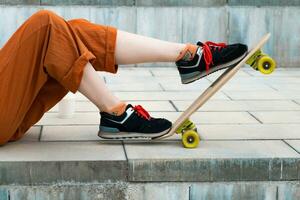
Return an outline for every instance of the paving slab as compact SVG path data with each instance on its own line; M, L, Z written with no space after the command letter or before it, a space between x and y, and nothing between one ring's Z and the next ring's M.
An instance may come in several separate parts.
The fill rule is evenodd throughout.
M300 105L300 99L297 99L293 101L299 105Z
M157 77L151 76L137 76L136 74L133 76L126 76L112 75L108 76L106 75L104 76L106 81L106 83L111 84L120 84L137 83L148 83L155 82L157 81Z
M283 92L287 91L291 92L295 92L299 93L300 91L300 89L299 84L295 83L287 84L278 84L274 83L272 84L268 84L269 86L278 91L282 91Z
M201 124L258 124L259 122L248 113L246 112L195 112L190 118L194 123ZM161 117L169 119L169 120L174 121L180 116L181 112L152 112L151 114L155 117Z
M118 69L117 73L113 73L102 71L97 71L97 72L101 77L114 78L125 78L142 77L153 77L153 75L150 70L149 68L145 67L144 68L132 67L129 65L120 65Z
M129 103L133 105L141 105L148 111L176 111L175 109L170 102L171 101L131 101L127 103ZM76 112L99 112L98 108L92 103L88 100L87 101L83 101L77 100L75 106L76 104ZM58 104L48 111L49 112L58 112Z
M76 97L75 108L75 112L99 112L98 108L90 101L87 98L86 101L83 101L77 98L77 95ZM57 104L48 111L48 113L57 112L59 111L59 103Z
M279 90L278 93L288 99L300 99L300 92L297 90Z
M272 72L271 76L274 77L299 77L300 75L300 71L296 68L276 68L276 70ZM252 76L257 76L261 77L265 75L263 75L254 70L248 70L246 72L248 73Z
M288 123L300 123L300 112L298 111L275 111L261 112L257 111L257 112L252 111L251 114L253 115L261 121L261 122L266 123L277 123L281 124Z
M296 151L300 152L300 138L299 140L297 139L295 140L285 140L285 142L287 142L290 146L291 144L291 148L292 146Z
M235 76L227 83L240 84L240 83L249 84L257 83L264 84L262 83L269 84L275 84L273 83L280 84L291 84L300 83L300 79L296 77L274 77L271 75L268 76L264 75L260 75L262 76L252 77L243 77ZM209 77L206 78L210 79Z
M175 77L179 76L179 73L176 67L175 66L173 67L167 67L169 68L164 67L150 68L149 69L153 75L153 76L160 77L160 76L165 77L175 76Z
M180 76L179 75L177 76L171 76L167 77L161 76L156 76L154 77L157 82L162 83L171 83L177 85L185 86L194 85L203 84L208 85L212 82L207 78L205 77L194 82L187 84L182 84Z
M228 100L210 100L205 104L198 110L203 111L275 111L300 110L300 105L290 100L232 100L234 101ZM191 105L192 101L172 101L176 107L179 111L183 111L185 110Z
M264 140L268 139L270 140L293 139L300 139L300 135L299 132L300 128L300 124L232 124L226 124L222 125L214 124L197 124L198 133L199 133L202 140Z
M105 144L98 142L17 142L13 143L10 143L2 147L0 153L0 176L1 184L5 185L12 184L30 185L43 184L50 184L70 182L76 183L77 182L85 183L98 182L109 182L122 181L126 180L127 167L125 155L123 149L122 144L118 143Z
M168 91L154 92L151 91L147 92L115 92L115 95L119 97L120 99L129 101L134 100L182 100L195 100L199 95L199 93L188 91ZM210 99L222 99L222 100L226 99L230 99L225 95L224 94L219 92Z
M85 112L79 113L81 112L75 112L72 118L62 119L64 118L59 118L59 114L57 113L45 113L41 119L35 124L37 125L81 125L92 125L99 124L100 122L100 114L97 112Z
M247 68L243 67L233 76L233 78L231 79L239 77L242 78L246 77L251 78L252 76L249 72L248 74L248 70L244 70ZM213 81L217 79L221 74L225 72L225 70L220 70L213 73L208 76L205 77L211 81Z
M252 117L249 113L245 112L197 112L191 116L191 121L192 119L195 123L212 124L222 124L226 123L233 124L243 123L247 124L248 123L252 124L255 123L260 123L256 119ZM83 113L76 112L72 118L63 119L58 117L58 113L46 113L35 125L94 125L100 123L100 118L99 113L95 112L81 112ZM161 117L166 118L173 121L179 118L180 112L150 112L150 115L156 117Z
M122 83L120 84L107 84L107 87L112 91L161 91L163 90L159 83L151 82L148 83L146 82L142 83L130 83L126 84L126 85Z
M299 154L282 141L275 141L265 140L263 141L201 141L198 148L194 149L187 149L181 148L180 142L176 143L172 142L163 141L159 143L133 144L127 144L125 141L125 149L129 162L129 180L134 181L219 181L270 180L283 180L298 179Z
M262 140L260 141L200 141L198 148L194 149L189 149L181 148L182 144L178 141L178 142L163 141L152 143L128 144L125 140L125 149L129 160L143 159L147 160L166 159L192 159L205 158L209 159L220 158L280 158L284 157L286 158L293 157L298 158L300 155L283 142L282 141L266 140Z
M194 82L195 83L187 84L188 85L170 83L166 80L165 82L160 82L164 90L171 91L173 90L194 91L199 93L199 95L212 84L210 83ZM230 83L224 85L221 89L220 91L245 91L256 91L261 90L263 91L274 90L272 87L266 84L252 83L254 84L243 84L245 83L237 84L232 83L228 82Z
M285 100L290 99L289 97L285 96L277 91L271 90L267 90L263 91L261 90L259 91L223 91L224 95L225 94L233 100Z
M39 141L40 134L41 130L41 126L32 126L25 134L21 139L21 141L30 141L35 142Z
M99 128L97 125L91 126L83 126L75 125L71 126L63 125L65 126L60 126L56 125L58 126L43 126L43 128L41 136L41 141L89 141L93 140L97 141L102 140L97 136Z
M121 142L115 141L114 142L102 143L97 141L83 142L39 142L24 141L18 142L9 143L1 148L0 155L0 161L9 161L13 162L18 161L77 161L118 160L125 160L125 156Z

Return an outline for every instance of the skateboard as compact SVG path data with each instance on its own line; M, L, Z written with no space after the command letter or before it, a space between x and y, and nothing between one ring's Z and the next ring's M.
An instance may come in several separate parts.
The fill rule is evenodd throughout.
M274 70L276 66L275 61L261 50L263 46L268 40L270 37L270 32L264 36L262 38L253 48L249 50L247 54L238 64L233 67L229 68L222 73L200 96L183 112L173 124L171 130L166 134L162 136L152 139L155 140L161 140L172 136L176 133L182 135L182 143L185 148L195 148L199 145L200 137L198 133L196 125L188 118L195 112L211 98L222 86L228 82L245 63L250 66L254 69L259 71L264 74L271 74Z

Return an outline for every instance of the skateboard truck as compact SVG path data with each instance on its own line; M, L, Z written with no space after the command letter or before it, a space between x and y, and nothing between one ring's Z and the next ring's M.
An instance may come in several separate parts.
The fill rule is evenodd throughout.
M276 62L270 57L267 54L263 53L261 49L258 49L246 62L246 64L250 65L253 69L257 70L264 74L271 74L274 70L276 66Z
M182 134L182 143L185 148L195 148L198 146L200 138L198 133L197 132L197 128L195 124L191 121L190 121L188 117L177 129L176 132L178 134Z

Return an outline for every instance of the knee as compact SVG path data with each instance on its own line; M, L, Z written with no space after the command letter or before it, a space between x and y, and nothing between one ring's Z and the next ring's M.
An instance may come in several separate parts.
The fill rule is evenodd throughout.
M36 19L43 23L47 23L45 24L51 23L52 20L50 19L56 18L60 17L59 16L53 12L49 10L40 10L38 11L32 15L32 18Z
M72 19L67 21L69 25L70 24L73 28L77 28L83 25L87 25L87 23L91 23L87 20L82 18L77 18L79 19Z

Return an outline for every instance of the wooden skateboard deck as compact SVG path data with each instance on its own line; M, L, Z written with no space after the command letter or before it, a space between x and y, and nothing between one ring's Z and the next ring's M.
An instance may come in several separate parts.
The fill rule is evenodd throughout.
M195 124L189 120L189 117L195 112L211 98L222 86L228 82L245 63L252 66L255 69L260 71L265 74L271 73L274 69L276 65L274 60L269 57L260 50L270 37L270 32L264 36L262 38L253 48L249 50L246 56L237 64L233 67L227 69L196 99L178 118L172 125L170 131L166 134L162 136L156 138L148 139L142 138L130 139L128 140L124 139L124 141L129 142L153 142L162 140L172 136L176 133L178 134L182 134L182 142L185 148L194 148L198 146L199 138ZM265 62L267 64L265 67Z
M245 63L250 59L252 55L259 51L268 40L270 37L270 33L269 33L262 37L262 38L253 48L249 50L246 56L235 66L231 68L229 68L214 81L196 100L183 112L173 124L171 129L168 133L168 134L162 136L154 139L155 140L161 140L172 136L177 132L178 134L178 130L187 119L203 105L218 91L219 91L222 86L228 82Z

